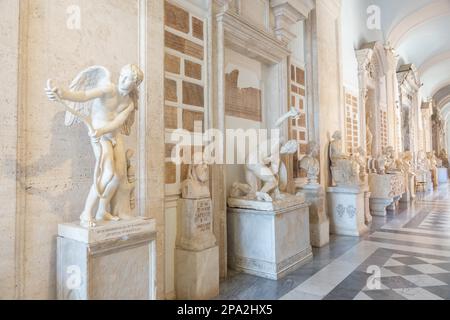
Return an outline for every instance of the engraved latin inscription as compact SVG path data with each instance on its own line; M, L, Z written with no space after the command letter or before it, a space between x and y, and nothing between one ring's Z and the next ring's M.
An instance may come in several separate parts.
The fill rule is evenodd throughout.
M201 232L206 232L210 230L211 230L212 224L212 219L210 201L209 199L205 200L202 200L198 201L197 205L197 209L195 215L195 225L197 230Z

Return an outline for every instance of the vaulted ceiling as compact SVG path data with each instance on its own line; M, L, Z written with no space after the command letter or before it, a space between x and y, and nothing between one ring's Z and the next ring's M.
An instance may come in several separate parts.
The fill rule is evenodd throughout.
M401 65L411 63L416 64L423 86L421 90L423 99L434 99L446 113L450 110L450 0L364 0L367 7L377 5L380 9L382 30L378 32L367 31L365 35L366 40L381 40L392 45L399 55Z

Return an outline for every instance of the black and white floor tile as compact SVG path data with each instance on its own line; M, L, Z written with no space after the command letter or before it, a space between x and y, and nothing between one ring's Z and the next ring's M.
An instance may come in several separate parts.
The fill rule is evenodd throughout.
M221 284L221 293L218 299L295 300L450 300L450 186L444 185L433 193L419 195L415 202L403 208L397 213L384 218L375 218L371 228L371 234L363 238L336 237L332 236L330 245L324 248L314 250L314 260L299 269L280 281L271 281L243 274L232 273L228 280Z

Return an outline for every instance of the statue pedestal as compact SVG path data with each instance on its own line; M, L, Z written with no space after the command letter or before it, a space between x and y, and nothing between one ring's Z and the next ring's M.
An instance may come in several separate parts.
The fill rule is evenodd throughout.
M434 188L433 183L432 176L432 172L427 170L428 171L420 171L417 175L416 179L418 190L421 192L432 192Z
M366 189L362 186L357 186L355 187L331 187L327 189L328 199L328 210L331 222L331 233L338 235L359 237L367 233L369 230L365 224L365 197Z
M211 199L207 198L201 199L183 199L179 200L178 211L178 227L175 258L176 296L180 300L204 300L213 298L219 295L219 252L215 237L213 233L213 224Z
M375 174L369 174L369 184L371 193L370 202L370 209L373 216L383 216L383 217L387 215L387 206L391 210L395 210L397 203L406 191L403 174L387 174L383 175ZM390 205L394 204L394 206Z
M368 186L367 189L364 194L364 198L365 220L366 225L368 225L372 223L373 219L370 209L370 203L371 191L370 193Z
M108 222L92 228L84 228L77 223L69 224L62 224L58 225L57 250L57 296L59 300L146 300L155 299L156 263L155 238L156 240L155 221L142 218L136 218L129 221Z
M444 184L448 183L449 179L449 173L447 168L438 168L438 175L439 179L438 179L440 184Z
M278 280L301 266L312 258L312 250L310 242L309 221L309 209L303 198L286 194L286 199L282 201L277 201L273 203L277 210L261 210L258 202L239 199L229 199L228 218L228 230L229 264L235 270L261 277L274 280ZM241 204L246 201L245 208L235 207L237 203Z
M406 179L407 183L408 183L406 192L404 194L402 197L400 202L404 203L408 203L412 201L416 198L415 189L416 189L415 182L415 176L411 174L408 174L408 176Z
M330 239L329 235L330 223L326 211L326 207L325 196L323 188L319 185L306 185L298 189L305 197L306 202L309 204L309 212L310 234L311 244L313 247L320 248L328 244Z

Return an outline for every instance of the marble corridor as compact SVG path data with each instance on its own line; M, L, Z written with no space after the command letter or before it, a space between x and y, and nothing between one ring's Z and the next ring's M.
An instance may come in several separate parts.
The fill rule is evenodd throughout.
M435 300L450 300L450 185L444 185L432 193L418 194L417 200L409 206L402 206L398 212L389 214L387 218L374 217L370 234L362 239L338 236L331 236L330 245L320 249L314 249L314 256L313 260L278 282L241 274L233 273L228 280L221 284L221 294L219 299L239 300L243 299L270 300L282 299L291 300ZM379 275L380 285L372 287L374 276Z

